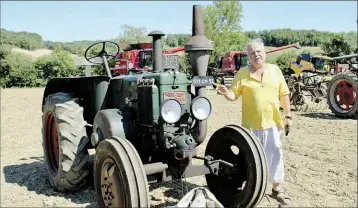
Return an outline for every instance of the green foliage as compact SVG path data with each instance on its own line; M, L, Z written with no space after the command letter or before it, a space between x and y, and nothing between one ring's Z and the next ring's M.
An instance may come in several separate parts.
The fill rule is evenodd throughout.
M42 75L45 80L58 77L65 77L76 76L80 74L79 70L75 68L74 63L74 59L71 55L71 54L65 51L54 51L51 55L45 56L38 59L34 62L34 66L36 69L41 71L43 75Z
M278 65L281 70L283 70L289 67L289 62L291 58L296 58L298 54L297 54L293 51L287 51L281 54L281 55L277 57L276 61L275 61L277 65Z
M24 49L29 50L33 50L38 49L42 47L42 38L39 34L35 33L23 32L16 32L10 31L3 29L1 29L0 35L1 45L6 44L18 47Z
M152 41L150 36L147 35L147 29L143 27L137 27L139 28L129 25L123 25L122 27L122 31L119 37L119 42L124 43L130 44L144 42L150 42Z
M353 50L349 44L348 41L345 40L343 35L336 35L332 37L331 38L328 42L323 43L322 48L327 55L327 56L334 57L339 56L346 55L350 54Z
M12 48L10 45L6 44L2 45L1 44L0 51L0 58L1 62L0 67L0 86L2 87L6 87L9 78L10 70L10 66L6 58L10 53Z
M191 34L168 34L166 37L165 41L165 45L168 45L170 47L175 47L184 46L191 36Z
M190 63L190 59L188 54L185 54L185 55L179 58L179 61L180 71L186 74L188 79L191 79L193 77L192 68Z
M303 30L281 29L273 29L271 30L264 30L256 32L257 31L245 31L246 36L250 38L250 39L260 37L264 42L266 46L273 46L277 47L294 43L299 42L301 46L320 46L324 43L328 41L336 35L342 35L347 42L354 47L357 47L357 32L353 32L343 33L345 32L337 33L329 32L313 30Z
M216 61L218 56L222 56L226 52L232 50L242 50L247 42L248 40L244 33L242 31L240 24L242 17L243 12L241 3L237 1L214 1L212 5L209 5L203 8L203 15L205 27L205 34L207 38L213 42L214 46L214 50L211 57L210 62L211 63Z
M38 79L38 75L37 71L32 64L32 59L29 57L19 53L9 53L3 60L4 65L2 66L1 71L0 77L1 83L1 87L7 88L12 87L35 87L40 86L42 82Z

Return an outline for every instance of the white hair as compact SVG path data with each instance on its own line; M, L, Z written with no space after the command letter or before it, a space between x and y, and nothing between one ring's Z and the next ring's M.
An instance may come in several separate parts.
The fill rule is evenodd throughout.
M246 52L248 53L248 51L249 47L253 44L257 44L261 46L263 49L264 47L264 43L261 38L258 38L254 39L250 41L249 40L249 44L248 42L245 48Z

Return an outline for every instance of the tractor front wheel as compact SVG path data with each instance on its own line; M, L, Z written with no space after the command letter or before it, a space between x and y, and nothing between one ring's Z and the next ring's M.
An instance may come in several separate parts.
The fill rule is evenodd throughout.
M128 140L116 137L111 137L101 142L96 149L96 153L94 171L95 188L99 207L150 207L149 188L148 190L147 180L143 164L135 148Z
M89 158L89 154L87 150L89 140L86 134L86 122L83 116L83 108L79 106L78 99L67 93L61 93L52 94L47 97L43 109L43 126L42 130L43 138L43 144L44 158L49 179L50 184L58 191L65 192L78 190L87 184L86 178L89 174L89 168L88 164Z
M209 189L222 204L225 207L254 207L258 205L263 197L266 190L268 178L268 165L263 147L257 138L249 131L242 127L234 125L228 125L216 131L211 137L207 145L205 154L206 156L210 155L214 160L222 160L230 163L234 165L234 169L225 165L221 165L218 171L218 175L210 174L206 174L206 179Z
M334 114L338 117L343 118L353 118L358 116L358 107L356 94L358 89L357 88L357 83L358 79L356 75L352 73L345 72L337 75L330 81L327 92L327 99L329 107Z

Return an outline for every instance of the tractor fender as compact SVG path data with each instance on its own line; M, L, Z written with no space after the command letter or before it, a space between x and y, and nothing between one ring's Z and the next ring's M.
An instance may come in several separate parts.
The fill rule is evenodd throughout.
M84 117L87 122L91 123L96 113L100 110L106 108L107 99L108 93L109 77L103 76L95 76L91 77L76 77L54 78L49 80L45 88L42 101L42 109L45 102L46 97L52 94L60 92L71 93L76 97L80 99L80 106L84 108Z
M107 109L98 111L94 119L93 126L93 131L91 137L91 143L94 148L102 141L108 138L115 137L124 138L132 142L137 136L134 124L133 123L134 118L129 111L121 111L118 109Z

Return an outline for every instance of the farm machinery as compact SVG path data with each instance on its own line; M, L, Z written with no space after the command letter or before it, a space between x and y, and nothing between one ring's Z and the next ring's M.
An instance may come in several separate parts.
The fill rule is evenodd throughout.
M290 89L291 96L290 97L292 106L293 105L297 111L307 111L309 108L325 110L328 106L335 114L338 114L344 110L339 108L334 102L338 102L336 98L332 98L332 95L342 97L341 105L345 105L347 101L349 103L345 106L351 105L354 105L354 87L357 83L352 82L352 77L349 82L342 81L341 87L345 89L338 92L333 92L327 84L334 82L334 88L338 86L336 80L343 76L346 77L348 73L343 73L336 77L337 69L333 72L332 68L339 66L338 62L343 59L351 58L357 56L356 54L337 57L331 57L320 55L302 54L295 58L291 58L289 68L284 70L286 81ZM346 71L352 76L355 71L353 67L352 69ZM346 96L346 99L342 98ZM348 107L346 107L348 111Z
M309 53L304 53L299 55L295 58L291 58L289 61L289 67L283 70L284 76L290 90L290 97L291 105L293 105L297 111L306 111L310 108L317 109L323 109L327 108L326 97L326 93L327 87L326 83L331 79L331 70L330 72L331 62L332 58L326 56L318 55L313 55Z
M97 56L91 57L85 54L86 60L95 59L106 68L107 76L78 77L55 78L48 81L44 93L42 105L43 117L43 144L44 158L49 181L53 188L63 192L79 190L93 180L99 207L150 207L150 201L148 184L163 182L196 176L204 175L209 189L225 207L252 207L257 205L265 193L268 174L266 159L262 145L251 132L238 125L226 125L213 132L205 148L205 155L199 155L197 149L205 140L207 133L208 119L213 108L206 94L206 87L214 82L214 78L206 75L210 54L213 49L212 43L205 37L203 20L199 6L193 5L193 17L192 36L185 46L185 51L189 54L194 76L190 81L184 73L178 70L177 55L162 54L161 36L165 35L160 31L153 31L148 34L153 39L153 68L151 72L112 77L108 65L107 61L116 57L120 48L116 43L107 41L95 43L88 48L100 44L104 46ZM115 53L111 54L105 50L107 44L114 44L117 48ZM204 165L193 165L192 160L202 160ZM91 163L90 150L95 150L92 167Z
M124 52L119 52L115 60L115 65L113 69L111 69L113 76L118 76L122 75L140 73L149 71L153 69L152 55L153 52L152 47L152 43L147 43L143 42L143 43L130 44L130 45L124 43L118 44ZM163 54L171 54L179 52L184 50L184 45L170 50L163 51Z
M241 68L249 65L249 59L247 55L246 51L229 51L224 54L224 56L219 58L219 61L218 68L216 71L218 78L217 80L222 84L227 86L227 87L231 86L232 81L235 75L240 69ZM298 42L294 44L292 44L271 49L265 52L268 54L287 49L292 48L300 49L301 47Z
M345 71L339 70L339 63L335 64L335 69L336 74L330 81L328 85L327 93L327 97L328 105L333 114L341 118L358 118L358 107L356 94L358 90L357 86L358 84L358 65L357 61L358 57L358 54L352 54L350 55L346 55L332 58L332 60L336 62L339 60L348 60L356 57L354 63L347 63L348 67Z

